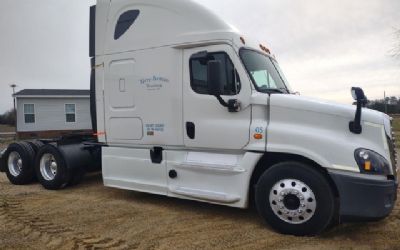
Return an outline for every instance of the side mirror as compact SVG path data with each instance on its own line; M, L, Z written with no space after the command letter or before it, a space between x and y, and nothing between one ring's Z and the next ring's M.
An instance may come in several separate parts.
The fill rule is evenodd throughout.
M222 72L222 65L221 61L215 60L209 60L207 64L208 74L207 76L208 88L209 95L220 96L223 90Z
M221 105L227 108L229 112L236 112L240 111L241 107L241 106L240 102L236 99L231 99L227 102L220 96L223 92L224 86L222 75L222 62L218 60L209 60L207 63L207 67L208 75L207 73L208 93L211 95L215 96Z
M357 108L356 107L356 112L354 120L349 123L349 129L352 133L357 134L361 134L362 131L361 120L362 107L366 105L367 101L367 97L365 96L364 92L361 88L357 87L352 87L351 92L353 98L356 102Z
M363 90L361 88L357 87L352 87L351 92L352 96L355 101L363 101L367 98L366 97Z

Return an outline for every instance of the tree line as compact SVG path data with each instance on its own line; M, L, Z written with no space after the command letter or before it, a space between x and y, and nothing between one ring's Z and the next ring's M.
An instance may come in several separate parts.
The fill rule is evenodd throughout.
M0 124L10 125L11 126L15 126L16 119L14 109L12 109L10 110L5 112L4 114L0 115Z
M386 97L385 99L381 99L369 101L368 102L366 106L371 109L372 109L383 112L389 114L400 114L400 97L397 97L394 96L390 97Z

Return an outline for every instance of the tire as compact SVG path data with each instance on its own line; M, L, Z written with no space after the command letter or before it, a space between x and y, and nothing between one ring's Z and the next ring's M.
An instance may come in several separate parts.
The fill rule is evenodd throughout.
M12 184L19 185L24 185L29 183L33 181L35 175L34 173L34 169L33 165L34 161L34 152L28 143L24 142L17 142L9 145L4 155L4 161L6 173L7 177Z
M35 166L35 170L37 178L44 188L50 190L56 190L64 188L70 180L71 176L71 172L67 167L64 158L56 147L55 145L48 144L40 148L36 157Z
M35 140L31 141L26 141L31 147L33 149L34 153L34 159L36 159L36 156L41 147L43 147L45 144L38 140ZM34 176L33 180L35 181L37 180L36 175L35 173ZM34 163L33 164L34 166Z
M32 148L34 150L35 156L36 158L36 155L42 146L43 147L45 145L44 143L38 140L34 140L32 141L27 141L27 142Z
M268 224L280 233L301 236L310 236L319 234L328 227L333 219L337 209L336 202L333 192L325 176L312 167L298 162L285 162L276 164L263 173L258 181L255 190L255 199L258 212Z

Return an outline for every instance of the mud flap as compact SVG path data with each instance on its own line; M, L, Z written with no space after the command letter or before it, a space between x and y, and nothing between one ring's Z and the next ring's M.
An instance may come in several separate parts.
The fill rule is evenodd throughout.
M5 153L7 149L5 149L1 151L0 154L0 172L5 172L6 170L6 161L3 156L4 156Z

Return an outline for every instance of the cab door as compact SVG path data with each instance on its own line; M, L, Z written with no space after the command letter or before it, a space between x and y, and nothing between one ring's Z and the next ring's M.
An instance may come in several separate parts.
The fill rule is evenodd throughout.
M222 149L240 149L247 145L249 141L249 130L251 119L251 113L250 100L251 90L250 83L243 67L236 53L232 47L228 45L216 45L199 48L189 49L184 51L183 91L184 143L186 147L193 148ZM224 82L224 86L222 98L227 102L231 99L235 99L241 103L241 109L237 112L229 112L227 108L221 105L215 96L208 94L207 73L207 60L219 60L222 64L222 78ZM206 54L207 58L199 57L198 54Z

